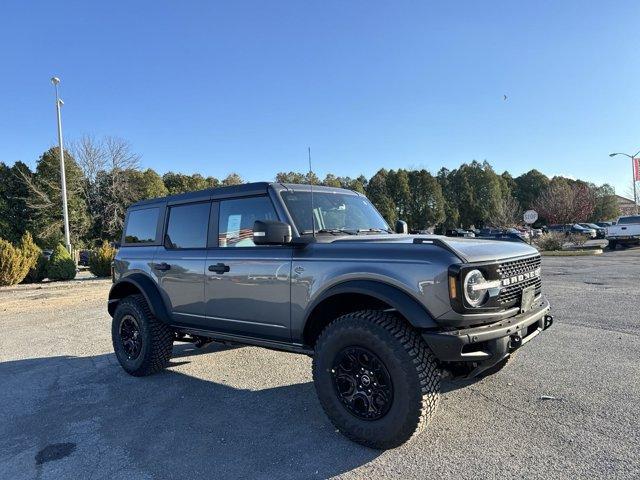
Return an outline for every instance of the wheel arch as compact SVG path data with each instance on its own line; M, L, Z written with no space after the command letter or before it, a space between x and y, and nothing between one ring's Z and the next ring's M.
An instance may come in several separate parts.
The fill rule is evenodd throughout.
M329 288L317 297L313 303L308 307L305 317L303 333L303 344L313 346L319 335L326 325L339 316L348 313L365 309L395 310L413 326L422 329L436 327L437 325L425 307L417 300L395 286L380 281L366 280L353 280L340 283Z
M164 323L170 324L170 316L159 291L154 281L144 274L138 273L134 273L122 278L112 285L109 293L108 302L108 313L113 316L119 302L126 297L131 295L138 294L143 295L152 314Z

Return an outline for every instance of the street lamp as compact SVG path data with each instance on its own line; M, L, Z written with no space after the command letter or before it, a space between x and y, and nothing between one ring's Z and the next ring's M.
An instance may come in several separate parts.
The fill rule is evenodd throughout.
M53 76L51 81L55 89L57 120L57 130L59 147L60 165L61 190L62 194L63 210L64 226L65 242L67 250L71 253L71 249L68 212L67 199L66 182L64 157L62 129L61 112L61 106L65 103L59 98L58 91L58 86L60 82L60 78Z
M634 163L636 157L640 154L640 150L633 155L631 155L624 153L612 153L608 155L611 157L618 155L622 155L627 157L631 159L632 163L632 176L633 186L635 213L637 216L638 212L638 202L636 188L636 172Z

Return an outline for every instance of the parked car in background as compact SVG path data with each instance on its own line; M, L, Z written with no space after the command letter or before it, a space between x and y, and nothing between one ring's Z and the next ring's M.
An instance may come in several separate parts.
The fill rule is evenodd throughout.
M456 228L454 229L450 229L446 231L445 235L449 237L466 237L470 238L475 237L475 233L471 231L460 228Z
M493 240L509 241L518 242L522 242L529 243L519 232L508 231L513 229L506 230L502 229L482 229L479 238Z
M541 228L533 228L535 229L531 229L531 234L533 238L537 238L541 236L543 233L543 229Z
M547 233L563 233L567 235L570 233L570 226L562 224L551 224L553 225L548 225L546 228Z
M79 256L78 265L83 266L89 266L89 260L91 251L89 250L80 250L79 252Z
M506 232L509 233L516 235L523 239L524 241L528 241L529 237L529 235L528 231L518 228L510 228L506 229Z
M583 227L582 225L578 224L575 224L571 225L570 233L575 234L579 234L584 235L590 238L596 238L597 234L595 229L591 228Z
M631 216L623 216L619 218L615 225L608 227L606 233L606 237L609 242L609 247L614 250L618 244L625 246L640 244L640 215L633 215Z
M595 230L596 234L596 238L602 239L606 237L606 229L596 224L592 223L580 223L579 225L585 228L587 228Z

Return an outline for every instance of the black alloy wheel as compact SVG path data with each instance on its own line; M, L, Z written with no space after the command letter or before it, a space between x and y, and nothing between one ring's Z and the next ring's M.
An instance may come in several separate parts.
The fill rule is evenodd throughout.
M393 403L393 385L387 368L379 358L368 349L358 346L351 346L342 350L335 358L332 368L333 385L337 395L347 410L356 417L365 420L377 420L385 416Z
M119 328L119 334L122 346L129 360L134 360L139 356L142 348L142 341L139 324L135 318L131 315L124 315L121 320Z

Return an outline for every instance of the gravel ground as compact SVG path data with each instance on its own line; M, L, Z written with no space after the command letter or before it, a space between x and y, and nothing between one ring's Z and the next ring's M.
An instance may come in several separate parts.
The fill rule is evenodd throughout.
M476 383L446 383L438 412L425 434L397 449L380 453L354 444L335 432L318 404L310 377L310 358L251 347L210 346L202 351L177 343L170 369L148 378L131 378L121 370L111 352L110 319L105 309L109 280L90 280L0 289L0 479L285 478L548 478L640 478L640 357L638 275L640 268L640 250L608 252L598 257L544 257L544 289L553 306L555 325L521 350L505 370Z

